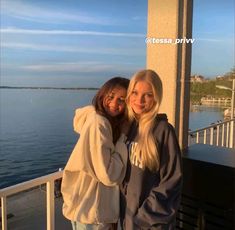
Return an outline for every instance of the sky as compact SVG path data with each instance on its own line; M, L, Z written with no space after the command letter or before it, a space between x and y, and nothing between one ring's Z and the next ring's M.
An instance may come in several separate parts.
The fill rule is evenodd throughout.
M1 38L1 68L0 85L17 86L43 86L66 87L98 87L106 80L114 76L130 77L137 70L145 68L146 62L146 45L145 41L147 28L147 0L102 0L98 1L92 0L20 0L1 0L1 28L0 32ZM191 74L199 74L210 78L224 74L232 69L234 65L234 0L194 0L193 25L193 36L195 40L192 47L192 65Z

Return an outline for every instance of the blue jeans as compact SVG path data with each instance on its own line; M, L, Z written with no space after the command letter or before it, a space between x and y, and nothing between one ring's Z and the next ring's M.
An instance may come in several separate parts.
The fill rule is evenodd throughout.
M73 221L71 222L72 224L72 229L75 230L110 230L114 229L114 224L109 223L103 224L104 223L96 224L83 224L77 221Z

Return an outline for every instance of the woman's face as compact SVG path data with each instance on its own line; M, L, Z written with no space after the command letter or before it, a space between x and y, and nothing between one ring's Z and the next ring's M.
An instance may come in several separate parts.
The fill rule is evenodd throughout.
M136 115L140 117L141 116L151 110L153 106L155 103L154 96L152 88L150 84L144 81L138 81L135 85L130 95L129 100L130 107L131 107Z
M108 114L113 117L117 116L124 112L125 106L126 106L125 102L126 94L127 96L127 91L125 88L121 87L116 87L104 98L103 103L104 108L107 113Z

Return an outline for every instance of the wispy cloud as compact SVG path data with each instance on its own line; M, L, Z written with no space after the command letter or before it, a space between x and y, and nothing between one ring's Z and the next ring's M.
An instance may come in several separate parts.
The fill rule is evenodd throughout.
M89 73L93 73L111 71L116 71L121 68L122 71L132 71L136 69L136 66L135 66L131 64L124 65L116 64L105 64L101 62L89 61L91 62L69 62L65 63L65 62L60 63L46 64L30 65L22 66L21 69L36 72L68 72Z
M1 0L1 13L3 13L6 15L16 18L24 19L24 20L41 22L46 23L60 23L64 24L72 22L79 22L81 23L92 24L109 25L113 23L111 18L93 17L84 12L77 12L73 14L71 12L69 13L62 11L63 10L58 11L58 9L49 9L45 7L39 7L37 3L37 5L31 5L28 1L28 3L20 1L8 0Z
M136 49L131 48L127 49L123 48L110 48L90 47L84 47L86 48L80 47L72 46L52 45L38 44L20 43L6 42L2 42L1 45L2 48L19 49L29 50L42 51L64 52L81 53L86 53L107 54L114 55L135 56L142 56L144 51L139 48L134 48Z
M225 42L225 40L221 39L207 38L196 38L197 41L201 41L212 42Z
M80 35L99 36L105 36L124 37L143 37L146 35L139 33L118 33L108 32L90 31L72 30L34 30L15 28L4 28L0 30L1 33L14 34L31 34L50 35Z
M133 19L131 20L138 21L146 21L146 17L135 16L131 18Z

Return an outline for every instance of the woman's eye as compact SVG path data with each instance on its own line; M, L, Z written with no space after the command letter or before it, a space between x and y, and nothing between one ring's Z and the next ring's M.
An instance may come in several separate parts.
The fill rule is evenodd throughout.
M109 95L108 94L107 99L111 100L115 97L113 95Z
M151 98L153 97L153 94L151 93L149 93L145 95L148 97Z
M132 95L137 95L137 91L132 91Z
M124 104L125 103L125 99L123 98L118 98L118 103L120 104Z

